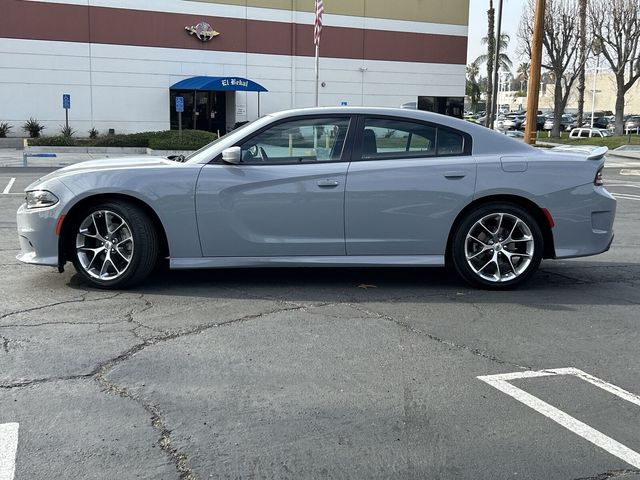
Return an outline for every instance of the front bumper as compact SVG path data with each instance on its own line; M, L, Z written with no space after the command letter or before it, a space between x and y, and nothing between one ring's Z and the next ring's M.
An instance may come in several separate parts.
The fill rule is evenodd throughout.
M48 266L58 266L58 237L55 231L58 218L56 206L43 209L27 209L26 204L22 204L17 211L17 227L21 251L16 258L23 263Z
M22 204L17 211L17 229L21 251L16 258L23 263L38 265L59 267L59 238L56 232L57 223L60 217L65 214L65 207L69 205L73 195L69 189L56 178L37 184L37 187L51 191L60 200L56 205L44 208L27 209L26 204ZM36 183L27 188L35 188Z

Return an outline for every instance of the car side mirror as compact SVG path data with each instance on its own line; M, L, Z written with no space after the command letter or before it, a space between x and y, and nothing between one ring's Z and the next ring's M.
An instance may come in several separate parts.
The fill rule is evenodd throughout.
M231 164L238 165L241 161L241 147L235 146L223 150L222 155L222 161L226 163Z

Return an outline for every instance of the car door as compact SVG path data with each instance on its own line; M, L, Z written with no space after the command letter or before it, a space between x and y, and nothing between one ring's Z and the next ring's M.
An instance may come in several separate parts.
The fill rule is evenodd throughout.
M241 163L235 165L225 164L219 158L202 168L197 184L196 195L196 209L203 256L243 256L345 255L344 228L344 196L348 154L345 147L351 120L350 116L310 116L302 118L283 120L268 126L237 144L241 149Z
M447 127L395 117L364 116L359 119L354 146L353 160L349 167L345 197L346 243L348 255L443 255L452 223L462 208L473 200L476 175L476 163L471 155L471 136Z

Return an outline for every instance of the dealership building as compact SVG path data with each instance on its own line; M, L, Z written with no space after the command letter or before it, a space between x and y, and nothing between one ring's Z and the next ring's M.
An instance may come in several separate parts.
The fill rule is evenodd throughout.
M45 134L56 134L64 122L63 95L69 95L69 124L82 136L91 128L119 133L177 128L179 109L183 127L224 132L234 125L274 111L315 105L314 46L313 42L314 0L2 0L0 19L0 121L14 125L11 135L22 135L20 126L32 116L46 126ZM459 115L464 94L469 0L325 0L319 64L319 104L325 106L343 105L396 107L414 101L420 108Z

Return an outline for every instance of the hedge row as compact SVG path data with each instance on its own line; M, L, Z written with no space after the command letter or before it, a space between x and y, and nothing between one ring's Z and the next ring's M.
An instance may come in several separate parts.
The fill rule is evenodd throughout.
M34 146L79 146L102 147L135 147L150 148L156 150L196 150L218 138L215 133L197 130L183 130L182 135L176 130L148 132L103 136L94 139L80 139L72 137L57 136L29 139L29 145Z

